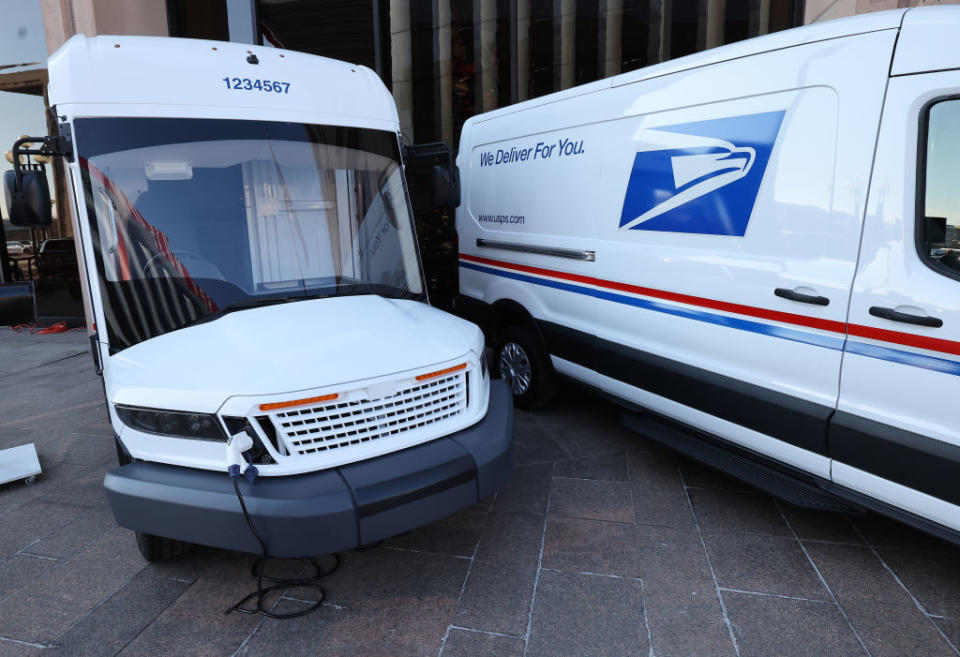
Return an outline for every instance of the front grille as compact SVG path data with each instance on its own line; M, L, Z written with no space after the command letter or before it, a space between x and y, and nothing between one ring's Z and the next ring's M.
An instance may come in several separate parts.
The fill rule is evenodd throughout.
M273 413L270 417L278 435L291 455L308 455L382 439L451 420L464 412L467 406L467 372L458 373L417 384L390 395L375 399L335 402L316 406Z

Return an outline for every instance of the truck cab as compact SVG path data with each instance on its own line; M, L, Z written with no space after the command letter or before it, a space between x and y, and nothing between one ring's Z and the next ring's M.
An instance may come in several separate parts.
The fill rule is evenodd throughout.
M371 543L448 515L494 493L509 476L513 404L506 387L490 380L478 327L429 306L407 189L397 113L390 93L370 69L311 55L234 43L143 37L75 36L49 59L49 99L60 121L59 151L66 156L68 182L74 202L74 230L93 326L91 342L122 464L104 477L107 497L120 525L134 530L147 559L171 557L189 543L258 552L227 474L228 465L242 466L249 477L240 483L246 505L272 556L308 556ZM241 462L230 464L228 442L242 437ZM18 189L31 184L24 171Z

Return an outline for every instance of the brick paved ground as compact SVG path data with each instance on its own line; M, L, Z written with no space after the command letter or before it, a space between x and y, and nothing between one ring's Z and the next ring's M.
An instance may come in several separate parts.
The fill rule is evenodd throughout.
M253 588L249 556L200 547L168 564L148 564L141 560L131 533L116 527L101 490L102 474L115 463L113 441L83 335L31 336L1 333L0 346L0 448L33 441L37 446L45 473L32 488L19 483L0 486L0 657L51 655L277 655L492 656L619 655L694 656L849 655L956 655L960 640L960 565L956 548L874 515L855 519L794 509L742 484L678 458L618 426L615 407L570 387L549 410L517 414L514 481L495 498L369 551L344 553L342 569L324 581L329 596L321 612L289 622L222 613L225 608ZM300 609L305 592L289 591L279 608Z

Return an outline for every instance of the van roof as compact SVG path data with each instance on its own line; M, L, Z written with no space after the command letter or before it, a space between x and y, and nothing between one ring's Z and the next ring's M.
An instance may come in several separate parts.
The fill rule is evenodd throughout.
M714 48L568 89L526 101L481 115L469 121L481 122L491 118L612 87L624 85L744 57L830 39L883 30L900 28L905 12L923 12L929 9L897 9L871 13L817 23L765 35ZM955 12L960 15L960 8L951 8Z
M74 35L50 57L48 64L50 105L71 105L73 116L177 116L221 118L254 118L399 130L395 101L377 75L368 68L315 55L248 44L182 38L104 35L93 37ZM274 81L284 86L275 92Z

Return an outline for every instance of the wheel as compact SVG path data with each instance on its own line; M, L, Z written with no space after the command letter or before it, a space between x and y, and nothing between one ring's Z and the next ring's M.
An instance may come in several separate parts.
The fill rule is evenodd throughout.
M28 486L33 485L36 481L36 475L32 475L27 477L24 479L24 484Z
M494 354L494 362L498 372L511 386L516 407L527 409L536 408L549 402L555 392L556 386L555 376L550 365L549 358L536 335L527 326L513 325L499 332Z
M164 561L177 557L189 550L191 544L186 542L139 532L135 532L136 540L139 551L145 560L150 561Z

